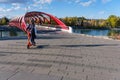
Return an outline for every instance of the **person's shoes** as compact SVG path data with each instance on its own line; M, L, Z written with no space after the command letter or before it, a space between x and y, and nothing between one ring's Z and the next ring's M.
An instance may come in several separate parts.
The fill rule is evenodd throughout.
M31 44L34 46L36 46L36 43L34 42Z
M33 44L33 46L36 46L36 44Z

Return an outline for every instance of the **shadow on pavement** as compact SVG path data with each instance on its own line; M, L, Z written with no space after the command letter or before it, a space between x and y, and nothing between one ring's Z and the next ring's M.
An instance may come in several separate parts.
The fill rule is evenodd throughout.
M36 47L37 49L50 48L56 48L54 49L58 48L71 47L96 47L109 46L120 46L117 44L84 44L86 45L82 44L80 45L39 45Z

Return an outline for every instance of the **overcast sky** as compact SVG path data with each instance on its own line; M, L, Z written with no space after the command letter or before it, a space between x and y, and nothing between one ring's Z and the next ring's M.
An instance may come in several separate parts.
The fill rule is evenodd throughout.
M46 12L58 17L75 16L79 16L77 17L83 16L87 18L93 18L98 19L96 18L102 19L100 18L104 19L108 17L109 15L113 15L120 16L120 0L0 0L0 17L6 16L9 17L19 16L23 15L28 11L37 11Z

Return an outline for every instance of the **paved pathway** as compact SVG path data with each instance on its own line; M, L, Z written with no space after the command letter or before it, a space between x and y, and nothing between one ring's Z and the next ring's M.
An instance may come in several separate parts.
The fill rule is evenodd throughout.
M30 48L32 49L27 49L26 46L26 41L27 43L26 37L20 38L11 38L8 40L6 39L0 40L0 80L120 80L120 41L102 39L78 35L76 34L72 34L57 32L48 31L48 32L40 34L38 34L38 38L36 39L37 45L38 46L32 47Z

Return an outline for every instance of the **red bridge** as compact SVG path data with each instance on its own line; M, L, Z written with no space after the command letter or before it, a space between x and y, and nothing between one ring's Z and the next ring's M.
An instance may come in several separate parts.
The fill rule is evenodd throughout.
M69 31L69 27L68 27L61 21L57 18L50 14L48 14L43 12L39 12L33 11L35 12L29 12L24 15L25 16L17 17L15 18L10 21L9 24L10 26L14 26L17 27L22 30L26 32L27 24L29 20L34 19L35 23L39 25L50 26L48 27L58 28L62 30Z

